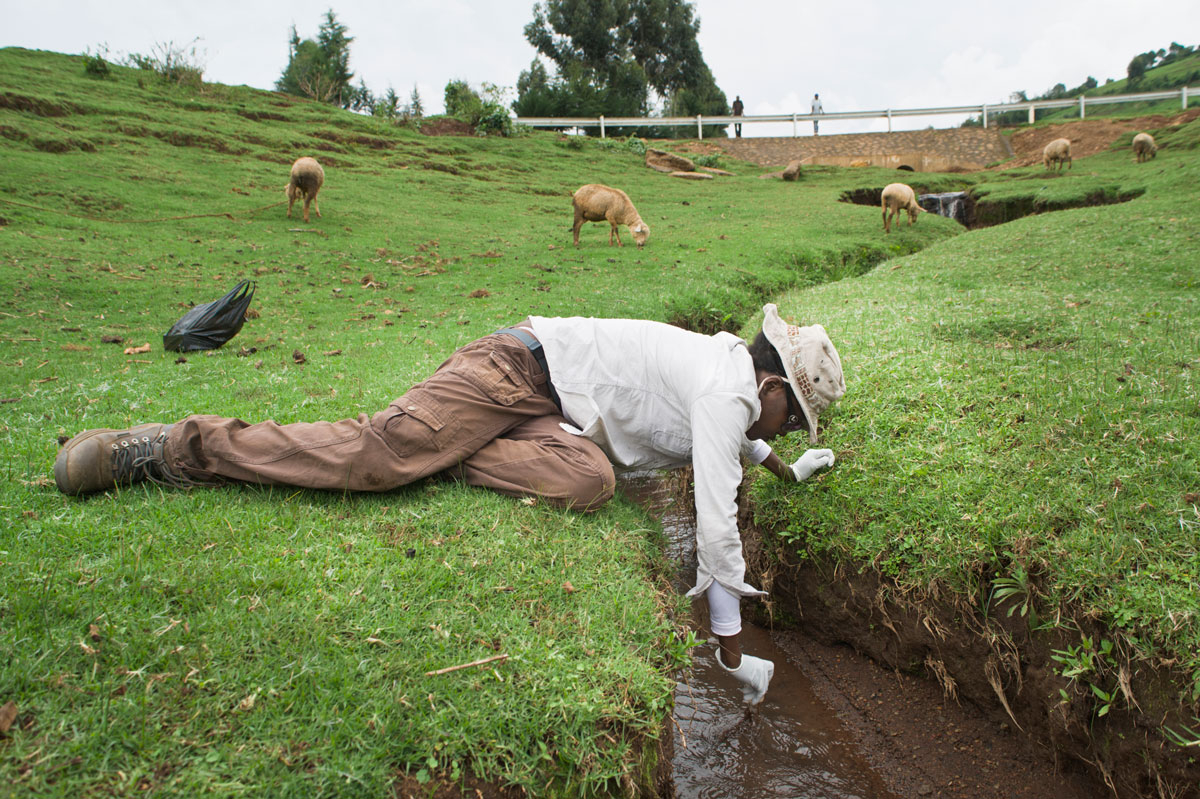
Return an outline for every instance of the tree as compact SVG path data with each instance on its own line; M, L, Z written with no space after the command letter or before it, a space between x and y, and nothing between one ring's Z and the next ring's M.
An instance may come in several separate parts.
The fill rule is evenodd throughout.
M1184 58L1194 53L1196 48L1193 46L1186 46L1182 45L1177 42L1172 42L1165 55L1161 60L1160 65L1172 62L1179 59Z
M408 107L410 116L415 119L421 119L424 114L423 104L417 87L415 83L410 96L409 107Z
M1128 85L1131 87L1140 82L1146 70L1152 68L1158 64L1158 61L1166 56L1166 50L1160 49L1156 51L1148 51L1135 56L1130 62L1127 68Z
M394 119L400 115L399 97L390 85L384 97L376 98L372 104L370 110L373 116L383 117L389 119Z
M316 39L301 40L294 25L291 30L288 65L276 83L276 90L286 93L306 97L348 108L364 100L365 84L358 90L351 86L352 73L349 68L350 44L354 39L348 36L346 27L337 21L331 8L326 13Z
M474 124L477 118L483 102L478 93L465 81L456 79L448 82L444 90L444 105L446 114Z
M577 115L581 106L591 109L586 115L626 116L643 115L650 106L651 92L666 101L667 107L685 114L727 115L728 105L703 58L697 39L700 24L687 0L545 0L534 6L534 18L525 28L525 36L538 52L556 66L556 75L551 79L539 59L518 79L518 99L512 105L519 115Z

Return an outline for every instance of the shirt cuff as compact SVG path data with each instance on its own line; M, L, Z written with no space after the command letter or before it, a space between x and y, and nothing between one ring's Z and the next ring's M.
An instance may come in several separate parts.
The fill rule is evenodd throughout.
M745 456L755 464L760 464L772 453L772 449L764 440L758 439L750 442L750 447Z

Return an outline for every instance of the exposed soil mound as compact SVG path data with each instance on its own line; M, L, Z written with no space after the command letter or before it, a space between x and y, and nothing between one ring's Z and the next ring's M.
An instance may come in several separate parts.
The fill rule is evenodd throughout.
M419 129L424 134L432 136L474 136L474 130L468 123L449 117L441 117L422 122Z
M1129 133L1185 124L1200 116L1200 108L1188 110L1174 116L1156 115L1127 119L1111 119L1107 118L1087 119L1041 127L1016 130L1010 138L1015 157L995 169L1007 169L1038 164L1042 162L1042 150L1046 144L1057 138L1068 138L1071 142L1071 154L1074 159L1096 154L1109 148L1114 141Z

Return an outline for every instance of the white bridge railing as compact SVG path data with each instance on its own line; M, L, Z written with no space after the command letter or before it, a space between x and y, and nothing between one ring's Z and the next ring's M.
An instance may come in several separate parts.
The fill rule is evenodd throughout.
M703 138L703 125L720 125L792 122L793 136L797 136L799 122L871 119L887 118L888 132L892 132L892 119L898 117L975 114L981 115L984 129L988 127L989 115L1006 112L1028 110L1028 123L1034 123L1036 109L1052 109L1078 106L1081 118L1085 118L1087 106L1104 104L1155 101L1179 98L1183 109L1187 109L1189 96L1200 96L1200 87L1185 87L1176 90L1105 96L1072 98L1057 100L1039 100L1010 103L911 109L892 109L811 114L789 114L726 116L666 117L608 117L582 118L518 117L514 121L518 124L534 127L571 128L599 127L601 139L605 137L607 127L696 126L698 138Z

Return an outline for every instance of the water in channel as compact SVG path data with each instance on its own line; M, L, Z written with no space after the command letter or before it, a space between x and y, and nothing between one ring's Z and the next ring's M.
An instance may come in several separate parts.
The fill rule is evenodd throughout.
M926 194L919 195L918 202L925 211L953 219L964 225L968 225L966 197L966 192L948 192L944 193Z
M693 668L680 676L675 693L673 778L678 799L728 799L732 797L787 797L791 799L896 799L856 749L834 712L815 697L809 681L789 662L786 653L775 644L769 632L745 623L742 634L743 652L774 661L775 671L767 696L757 708L747 711L737 682L717 665L714 646L706 645L693 651ZM668 555L679 565L677 587L684 592L693 584L695 569L695 526L689 509L676 506L665 490L647 478L627 482L624 489L661 520L669 543ZM702 636L708 636L707 603L702 599L694 602L692 627Z

